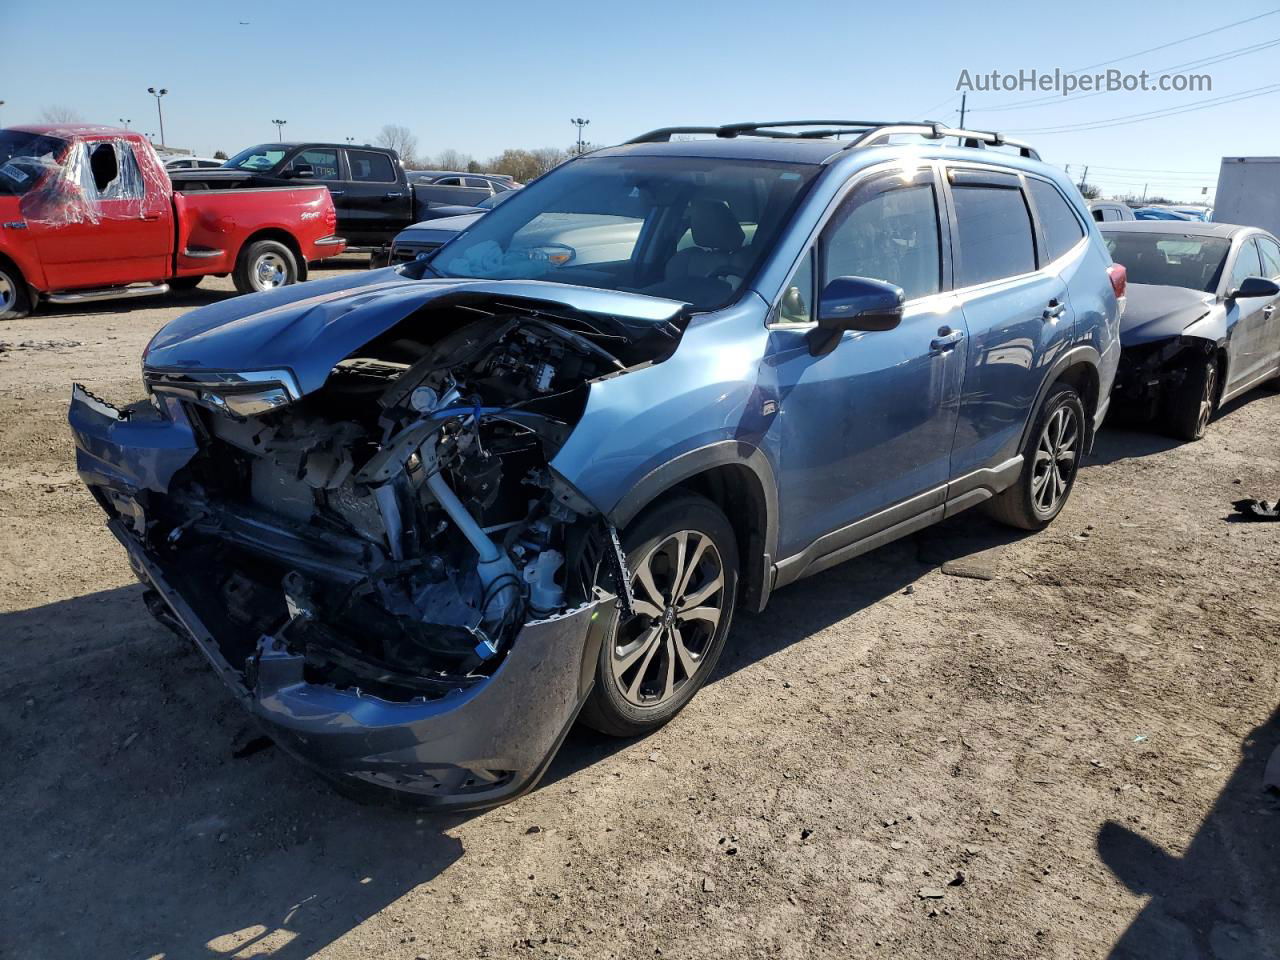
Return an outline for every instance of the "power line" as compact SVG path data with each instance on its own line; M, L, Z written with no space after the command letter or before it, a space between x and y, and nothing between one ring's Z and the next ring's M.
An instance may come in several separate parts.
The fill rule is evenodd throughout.
M1155 111L1138 113L1076 124L1053 127L1011 129L1007 132L1030 134L1053 134L1097 129L1112 126L1143 122L1196 111L1280 92L1280 83L1267 86L1254 88L1235 94L1212 98L1188 105Z
M1207 36L1238 26L1280 13L1279 7L1251 17L1237 21L1202 32L1109 60L1074 69L1066 72L1077 73L1120 62Z
M1154 169L1145 167L1133 168L1095 164L1091 164L1095 169L1146 174L1150 173L1183 174L1189 176L1216 176L1218 171L1196 171L1161 169ZM1073 163L1069 165L1078 166L1083 164Z
M1212 65L1241 57L1280 45L1280 37L1274 39L1224 52L1213 56L1166 67L1148 72L1156 74L1169 74L1175 71ZM987 107L979 108L970 112L999 112L1022 109L1054 102L1067 102L1074 103L1113 91L1102 90L1082 94L1077 96L1056 94Z

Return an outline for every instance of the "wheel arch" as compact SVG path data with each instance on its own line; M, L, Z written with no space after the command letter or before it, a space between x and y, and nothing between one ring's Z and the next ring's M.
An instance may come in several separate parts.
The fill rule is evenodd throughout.
M295 236L287 230L279 227L266 227L258 230L246 237L236 254L236 264L244 253L253 243L264 240L270 240L282 243L290 250L295 259L297 270L297 282L307 280L307 261Z
M728 518L738 540L741 581L740 605L755 611L763 610L767 603L773 580L773 560L776 553L778 505L776 479L771 465L761 449L739 441L724 440L688 451L650 471L624 496L608 516L617 528L625 527L663 495L677 489L691 490L706 497L718 505Z
M1086 426L1088 433L1086 451L1091 449L1097 425L1095 419L1101 402L1099 369L1101 357L1097 349L1090 345L1081 345L1068 350L1053 363L1043 378L1034 402L1028 412L1026 421L1017 449L1021 451L1025 447L1045 398L1054 384L1064 382L1071 384L1081 396L1086 410Z

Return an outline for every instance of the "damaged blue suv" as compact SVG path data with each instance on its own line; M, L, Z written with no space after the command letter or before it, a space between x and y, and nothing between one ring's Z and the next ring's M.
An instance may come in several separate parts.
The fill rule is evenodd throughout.
M1041 529L1060 512L1106 407L1118 358L1124 283L1075 188L1028 147L988 133L917 124L820 121L664 129L572 161L532 184L434 253L408 264L224 301L189 313L159 330L143 356L147 400L119 409L75 386L70 412L80 474L106 512L158 618L195 642L236 696L283 748L351 791L391 791L440 808L500 803L534 786L576 718L612 735L640 735L671 719L707 680L727 640L735 607L763 610L773 590L977 504L1019 529Z

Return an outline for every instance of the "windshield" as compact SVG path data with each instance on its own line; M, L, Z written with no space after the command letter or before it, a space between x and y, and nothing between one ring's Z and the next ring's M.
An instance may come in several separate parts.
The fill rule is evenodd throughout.
M702 311L730 303L752 274L821 166L683 157L587 158L567 163L529 186L513 192L465 233L448 243L428 262L431 270L443 276L491 279L541 279L686 301Z
M1125 266L1129 283L1176 286L1211 293L1216 291L1225 259L1230 248L1230 241L1222 238L1170 233L1114 232L1103 231L1103 237L1114 261Z
M224 163L223 167L253 171L264 171L275 167L284 157L288 151L284 147L272 145L258 145L242 151Z
M41 178L46 171L58 167L58 161L67 148L67 141L49 136L10 130L0 130L0 195L22 195L31 189Z

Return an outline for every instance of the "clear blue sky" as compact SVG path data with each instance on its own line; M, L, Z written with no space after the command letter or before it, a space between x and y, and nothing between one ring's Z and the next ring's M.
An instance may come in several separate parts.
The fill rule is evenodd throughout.
M2 0L5 50L0 66L0 124L32 123L51 104L72 108L89 120L156 131L155 104L145 88L167 86L164 108L167 142L209 155L276 138L270 119L285 118L287 139L372 140L386 122L410 126L426 154L450 146L484 159L506 147L568 146L575 136L570 117L590 117L587 137L595 143L614 143L655 126L783 117L956 118L960 70L1075 69L1130 54L1274 9L1267 2L1219 5L1171 0L1159 3L1081 0L1071 4L919 3L875 4L806 0L652 0L631 4L609 2L361 3L125 2L62 0L55 6ZM1280 92L1178 116L1098 130L1016 134L1019 129L1055 127L1180 106L1280 83L1280 45L1195 70L1213 75L1212 93L1113 93L1004 111L987 109L1045 95L1030 93L970 94L968 125L1025 136L1052 162L1082 170L1111 194L1150 187L1188 199L1215 183L1221 155L1280 154ZM1119 70L1160 69L1280 38L1280 14L1115 64Z

